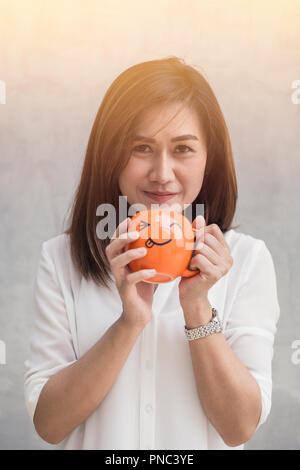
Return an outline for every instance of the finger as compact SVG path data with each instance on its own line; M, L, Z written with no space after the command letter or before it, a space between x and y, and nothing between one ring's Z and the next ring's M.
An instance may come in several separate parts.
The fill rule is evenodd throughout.
M224 237L223 233L220 228L217 224L211 224L207 226L206 225L205 231L206 229L206 233L209 233L216 237L216 238L221 244L227 248L228 248L228 246Z
M191 226L197 230L199 230L205 227L206 225L205 220L203 216L199 215L194 220Z
M116 239L120 234L125 232L126 231L127 231L129 224L131 220L130 217L128 217L123 221L121 222L114 232L111 238L112 239Z
M220 257L216 251L215 251L205 243L201 248L196 250L198 255L199 254L200 254L206 257L208 261L217 266L220 264Z
M194 256L190 264L190 267L194 268L198 268L200 271L206 275L210 275L214 270L215 269L215 265L208 260L205 256L201 254L196 254L198 255Z
M136 231L132 232L129 232L121 233L119 237L112 241L107 247L106 251L109 258L113 258L114 257L122 251L124 247L130 243L138 239L140 235L140 233Z
M143 279L151 277L155 275L156 271L155 269L145 269L127 275L126 277L126 281L130 284L135 284L143 280Z
M112 269L117 269L117 270L124 267L128 264L133 260L137 258L140 258L146 255L147 250L143 251L142 250L144 249L140 248L136 248L138 249L131 249L111 259L110 264Z
M209 233L205 233L205 244L209 247L219 255L222 256L224 253L224 245L222 245L218 239L213 235Z
M192 226L193 227L197 242L201 240L203 243L204 241L204 237L205 229L206 225L204 217L200 215L201 216L197 216L194 220Z

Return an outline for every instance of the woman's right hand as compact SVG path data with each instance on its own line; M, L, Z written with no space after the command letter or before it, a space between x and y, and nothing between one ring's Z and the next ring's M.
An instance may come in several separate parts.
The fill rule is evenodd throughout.
M111 271L115 279L117 288L123 305L122 319L128 324L134 327L139 327L144 328L151 318L154 287L152 283L142 282L155 275L155 270L140 270L136 272L132 272L127 265L134 259L144 256L146 253L139 253L137 249L130 249L124 251L125 246L138 238L132 238L131 234L135 232L128 232L130 224L130 218L128 218L119 225L114 233L110 242L106 247L106 255L110 264Z

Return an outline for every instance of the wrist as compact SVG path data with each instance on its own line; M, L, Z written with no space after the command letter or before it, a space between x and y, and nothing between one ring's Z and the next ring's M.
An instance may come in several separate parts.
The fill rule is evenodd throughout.
M136 322L132 321L124 315L124 311L119 318L118 321L119 324L122 328L127 330L129 334L134 334L139 335L141 332L145 327L147 323L143 322Z
M202 325L206 325L212 318L212 306L209 301L207 297L203 297L198 299L193 305L186 306L183 310L186 328L195 328Z

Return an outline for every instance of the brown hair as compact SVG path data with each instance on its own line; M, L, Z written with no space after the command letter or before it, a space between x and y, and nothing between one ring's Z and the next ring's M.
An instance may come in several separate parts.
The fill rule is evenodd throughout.
M96 210L101 203L111 203L116 209L116 220L119 220L119 196L121 196L118 183L120 174L125 167L130 157L130 145L136 120L143 111L156 104L170 104L179 102L197 111L205 135L207 151L207 163L202 187L192 206L193 212L197 204L204 204L204 215L207 225L214 223L218 225L223 233L229 230L235 213L237 197L237 184L229 133L220 106L207 80L194 68L186 64L185 60L172 56L167 58L139 63L122 72L113 82L105 94L93 124L88 143L80 181L73 201L70 224L65 233L70 235L71 253L74 264L87 280L90 276L98 285L108 286L107 281L111 272L105 249L111 239L99 239L96 232L96 226L99 221Z

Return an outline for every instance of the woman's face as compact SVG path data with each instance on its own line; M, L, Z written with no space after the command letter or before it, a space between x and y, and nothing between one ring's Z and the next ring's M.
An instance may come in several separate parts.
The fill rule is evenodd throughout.
M129 205L139 203L150 209L152 204L168 206L174 204L183 210L194 201L200 191L202 185L207 157L205 140L198 117L195 111L184 108L161 131L157 132L174 115L181 105L175 104L173 105L156 105L145 112L141 117L134 131L136 138L130 148L130 159L120 175L119 186L122 195L127 197ZM157 197L148 193L174 193L173 197Z

